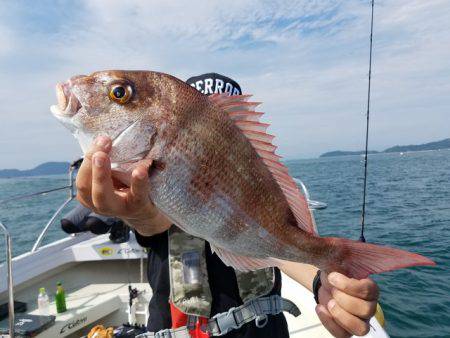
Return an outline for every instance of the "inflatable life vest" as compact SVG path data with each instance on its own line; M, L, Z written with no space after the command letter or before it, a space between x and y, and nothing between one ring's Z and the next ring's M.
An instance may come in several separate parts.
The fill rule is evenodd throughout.
M274 268L269 268L248 272L235 271L240 295L243 304L224 313L217 314L213 318L209 318L211 310L212 298L209 286L205 255L205 241L201 239L186 233L173 225L169 231L169 254L170 304L172 320L172 328L153 333L146 333L137 337L152 337L201 338L222 335L234 329L237 329L254 320L258 327L263 327L268 321L267 315L273 315L286 311L296 316L301 313L294 303L278 295L266 296L274 287L275 277Z

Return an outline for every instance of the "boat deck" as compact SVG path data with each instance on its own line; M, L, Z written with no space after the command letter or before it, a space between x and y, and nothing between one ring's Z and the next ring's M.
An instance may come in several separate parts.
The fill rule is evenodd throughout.
M120 244L112 244L106 235L95 236L84 234L78 236L70 237L43 247L32 253L28 253L14 258L14 271L15 299L27 303L29 314L37 314L37 295L40 287L45 287L51 299L51 314L57 317L53 325L36 337L79 337L86 334L94 325L117 326L128 321L128 282L142 292L141 299L146 308L152 293L146 279L146 266L145 253L132 236L129 242ZM314 311L315 303L311 292L283 274L282 295L296 303L302 313L297 319L286 313L291 337L332 337L322 325ZM61 281L66 292L68 312L56 314L52 295L58 281ZM366 337L387 337L386 333L372 317L372 330ZM6 302L7 296L5 281L3 278L0 282L0 303ZM145 323L145 315L142 311L136 316L141 323ZM5 276L5 266L0 266L0 276Z

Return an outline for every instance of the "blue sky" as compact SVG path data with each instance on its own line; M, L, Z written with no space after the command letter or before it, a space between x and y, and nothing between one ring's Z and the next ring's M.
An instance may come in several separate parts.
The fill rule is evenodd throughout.
M0 76L2 83L0 110L0 168L28 168L49 160L72 160L80 155L79 146L69 133L50 115L49 108L55 102L54 85L76 74L84 74L103 69L139 69L163 71L184 79L204 72L217 71L235 78L246 92L254 94L256 100L263 102L264 120L272 124L269 131L275 135L280 154L286 158L314 157L325 151L340 149L357 150L363 147L364 135L370 0L272 1L74 1L0 1ZM450 3L446 0L376 0L375 19L372 121L370 139L372 149L381 149L397 144L419 143L450 137L448 120L450 103Z

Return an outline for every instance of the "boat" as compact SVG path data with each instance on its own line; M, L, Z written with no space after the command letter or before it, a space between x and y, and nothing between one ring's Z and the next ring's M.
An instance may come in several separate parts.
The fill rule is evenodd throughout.
M44 227L30 251L13 258L0 265L0 304L7 304L9 299L11 310L13 299L23 306L15 312L14 328L15 336L21 336L27 326L35 326L27 331L31 335L39 338L68 337L85 337L92 327L100 324L106 327L116 327L130 322L138 327L146 324L149 315L147 306L153 293L146 279L146 252L137 242L132 232L128 241L123 243L113 243L107 234L97 235L87 232L71 235L43 246L41 242L50 227L54 224L67 204L75 197L74 176L76 169L72 164L69 173L69 195ZM295 338L306 337L317 338L332 337L330 333L323 327L314 310L316 304L311 292L287 276L282 274L282 296L291 300L300 308L301 315L297 317L286 314L290 335ZM38 317L37 300L38 290L43 287L50 291L55 289L60 280L66 292L67 312L57 314L54 300L51 296L50 315L43 318ZM389 336L374 316L370 321L371 327L370 332L364 337L384 338ZM307 189L303 182L296 180L307 198L314 220L314 210L326 208L327 204L311 200ZM13 322L4 318L0 325L6 332L2 337L15 337L7 333ZM7 229L0 221L0 226L7 234ZM7 245L8 254L12 248Z

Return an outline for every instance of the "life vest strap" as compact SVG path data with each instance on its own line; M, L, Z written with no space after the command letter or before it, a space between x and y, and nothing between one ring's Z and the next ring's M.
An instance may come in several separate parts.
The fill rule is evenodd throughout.
M191 338L191 336L187 327L183 326L175 329L166 329L156 332L148 332L141 334L137 335L136 338Z
M232 308L226 312L217 314L209 320L207 325L202 329L212 336L220 336L225 334L232 330L237 329L254 320L258 327L263 327L267 322L267 315L275 315L285 311L296 317L301 314L300 310L293 302L278 295L274 295L266 297L260 297L249 301L238 307Z
M217 314L213 317L202 327L202 331L212 336L219 336L224 335L232 330L241 328L244 325L254 320L258 328L264 327L268 320L267 315L275 315L283 312L287 312L296 317L301 314L300 310L293 302L278 295L271 295L273 296L261 297L250 300L238 307L234 307L225 312ZM139 335L135 338L191 338L188 327L185 326L174 329L166 329L155 333L150 332Z

